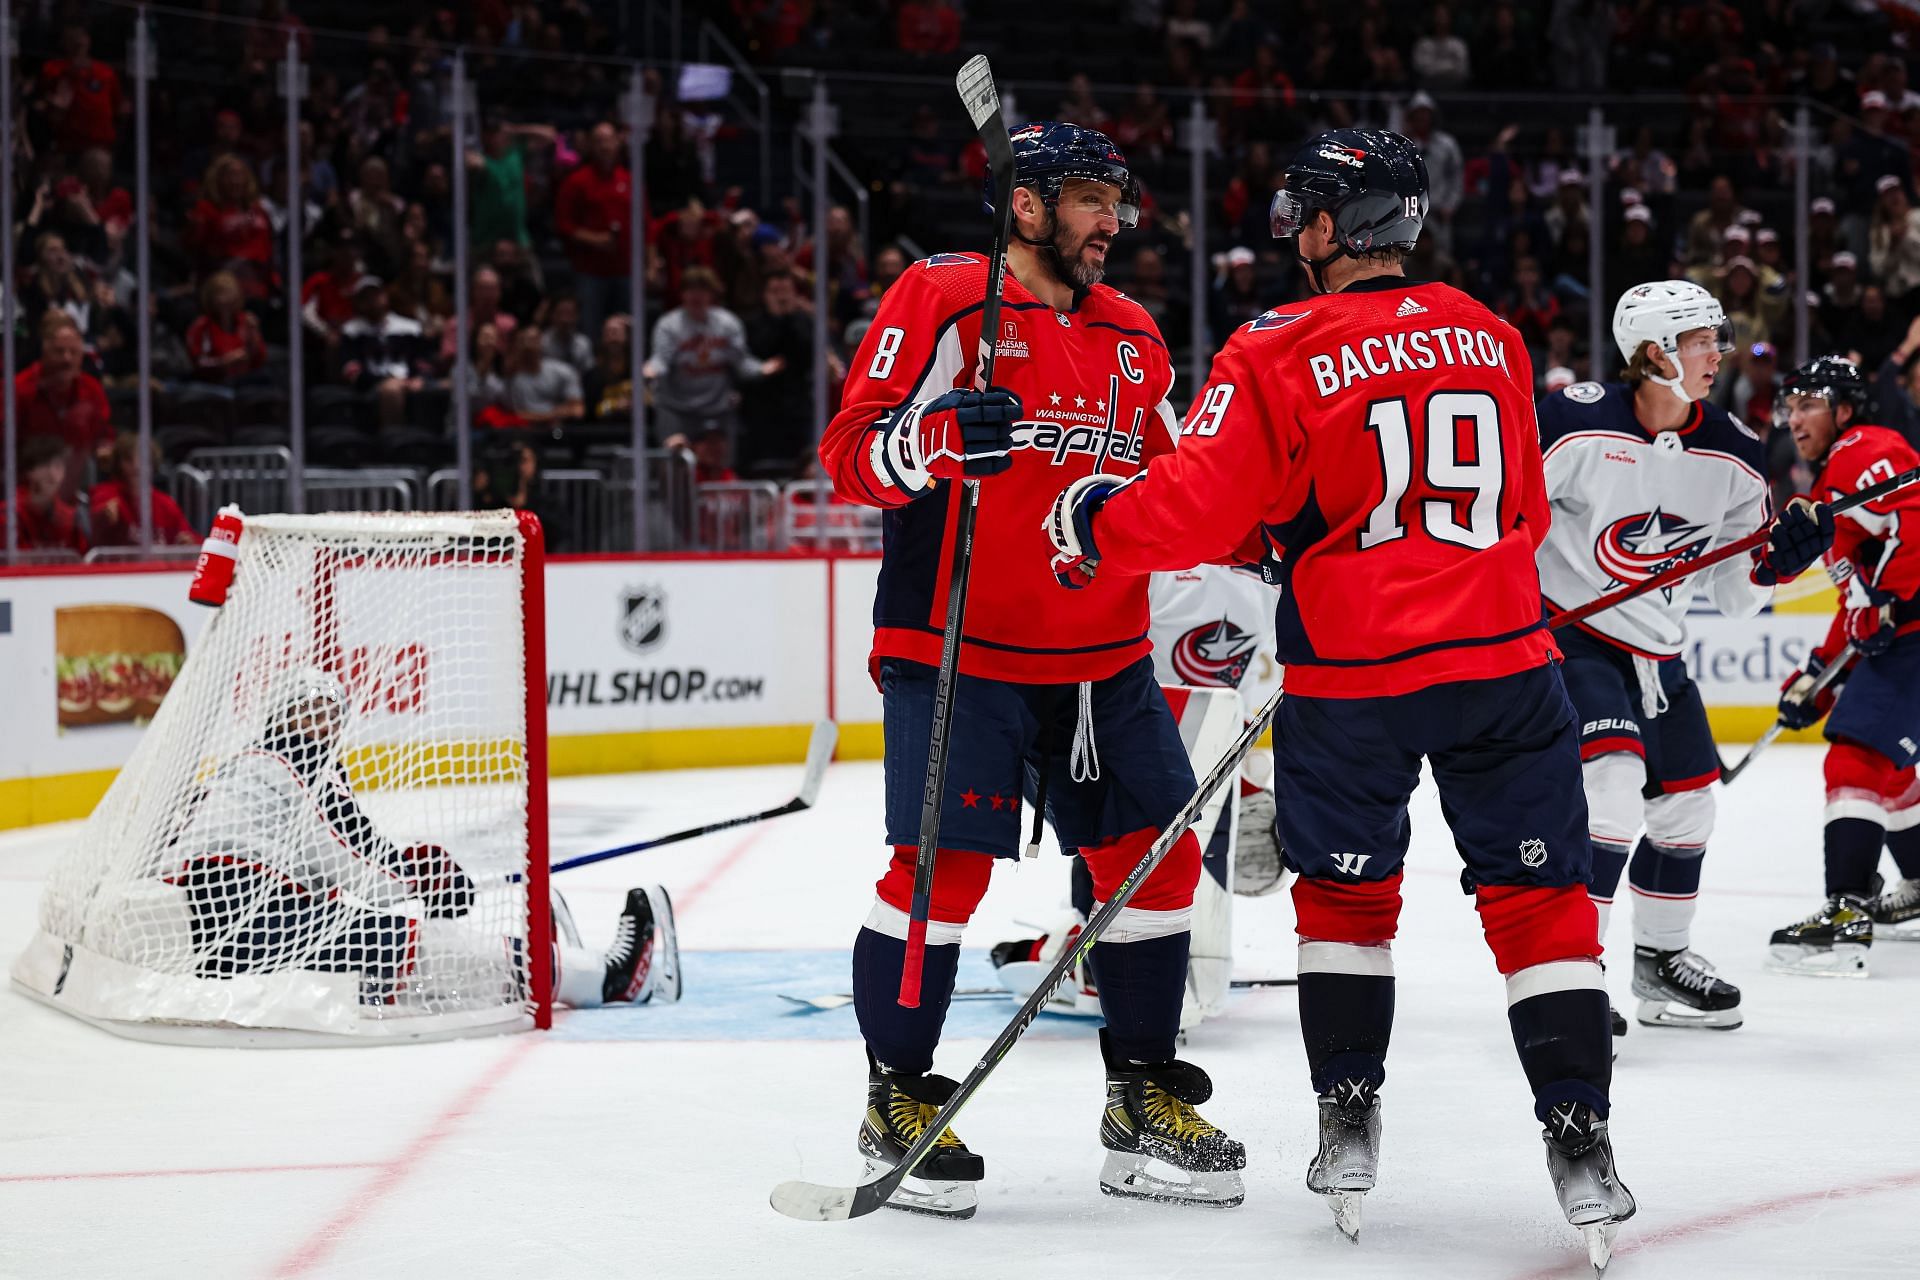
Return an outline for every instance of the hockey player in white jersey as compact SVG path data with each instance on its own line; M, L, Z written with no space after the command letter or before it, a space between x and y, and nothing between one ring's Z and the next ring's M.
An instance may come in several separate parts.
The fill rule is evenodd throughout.
M1747 618L1763 609L1775 585L1812 565L1833 539L1833 519L1827 509L1796 500L1774 524L1771 540L1751 557L1735 557L1674 588L1642 594L1561 633L1566 686L1582 721L1581 746L1593 852L1592 895L1603 942L1620 873L1626 869L1634 903L1632 987L1644 1025L1728 1029L1741 1026L1740 992L1689 949L1704 851L1713 827L1719 762L1700 694L1679 656L1686 638L1685 615L1697 590L1728 618ZM1723 307L1705 290L1684 280L1637 285L1618 299L1611 328L1627 367L1623 382L1579 383L1544 399L1537 410L1553 526L1536 559L1548 608L1562 612L1739 539L1768 524L1771 510L1762 443L1740 421L1706 401L1731 338Z
M292 970L357 974L363 1005L416 999L433 986L436 971L470 969L517 955L518 942L480 937L461 923L483 891L449 851L436 845L401 846L388 838L360 804L337 754L350 707L341 683L317 667L290 672L271 692L266 728L252 745L223 762L189 804L158 876L184 897L186 927L198 977L215 979ZM584 946L561 894L552 892L554 997L570 1007L678 1000L681 988L671 903L658 885L630 890L611 948L604 953Z

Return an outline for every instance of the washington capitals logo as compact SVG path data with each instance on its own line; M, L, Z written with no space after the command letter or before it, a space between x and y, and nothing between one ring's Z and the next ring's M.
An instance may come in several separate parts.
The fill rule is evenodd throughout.
M1606 526L1595 543L1595 560L1615 584L1639 583L1678 563L1695 559L1706 550L1711 539L1703 534L1704 527L1656 508L1652 512L1629 515ZM1670 602L1673 593L1670 588L1663 593Z
M1176 674L1186 685L1237 688L1248 670L1256 645L1255 638L1225 619L1190 629L1178 639L1172 649L1171 660Z

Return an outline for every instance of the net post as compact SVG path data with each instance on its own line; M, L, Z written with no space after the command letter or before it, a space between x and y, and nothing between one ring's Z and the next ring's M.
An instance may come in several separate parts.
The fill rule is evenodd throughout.
M545 570L544 534L537 516L525 510L517 514L522 538L521 595L525 674L525 721L527 792L527 867L529 976L536 1029L549 1029L552 1023L552 922L549 879L548 762L546 713Z

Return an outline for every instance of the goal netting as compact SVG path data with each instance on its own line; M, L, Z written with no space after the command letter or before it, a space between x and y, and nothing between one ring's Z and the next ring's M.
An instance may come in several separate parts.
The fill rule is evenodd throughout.
M506 512L248 517L229 596L205 629L134 753L49 879L34 940L12 968L16 983L49 1004L114 1031L143 1038L253 1044L315 1044L440 1038L545 1025L548 1013L542 558L538 522Z

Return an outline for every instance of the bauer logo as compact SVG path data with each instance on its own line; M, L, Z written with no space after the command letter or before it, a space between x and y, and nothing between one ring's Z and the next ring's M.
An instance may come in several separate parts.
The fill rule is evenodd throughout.
M665 595L658 587L627 588L622 594L619 638L624 647L636 653L646 653L659 646L666 634Z

